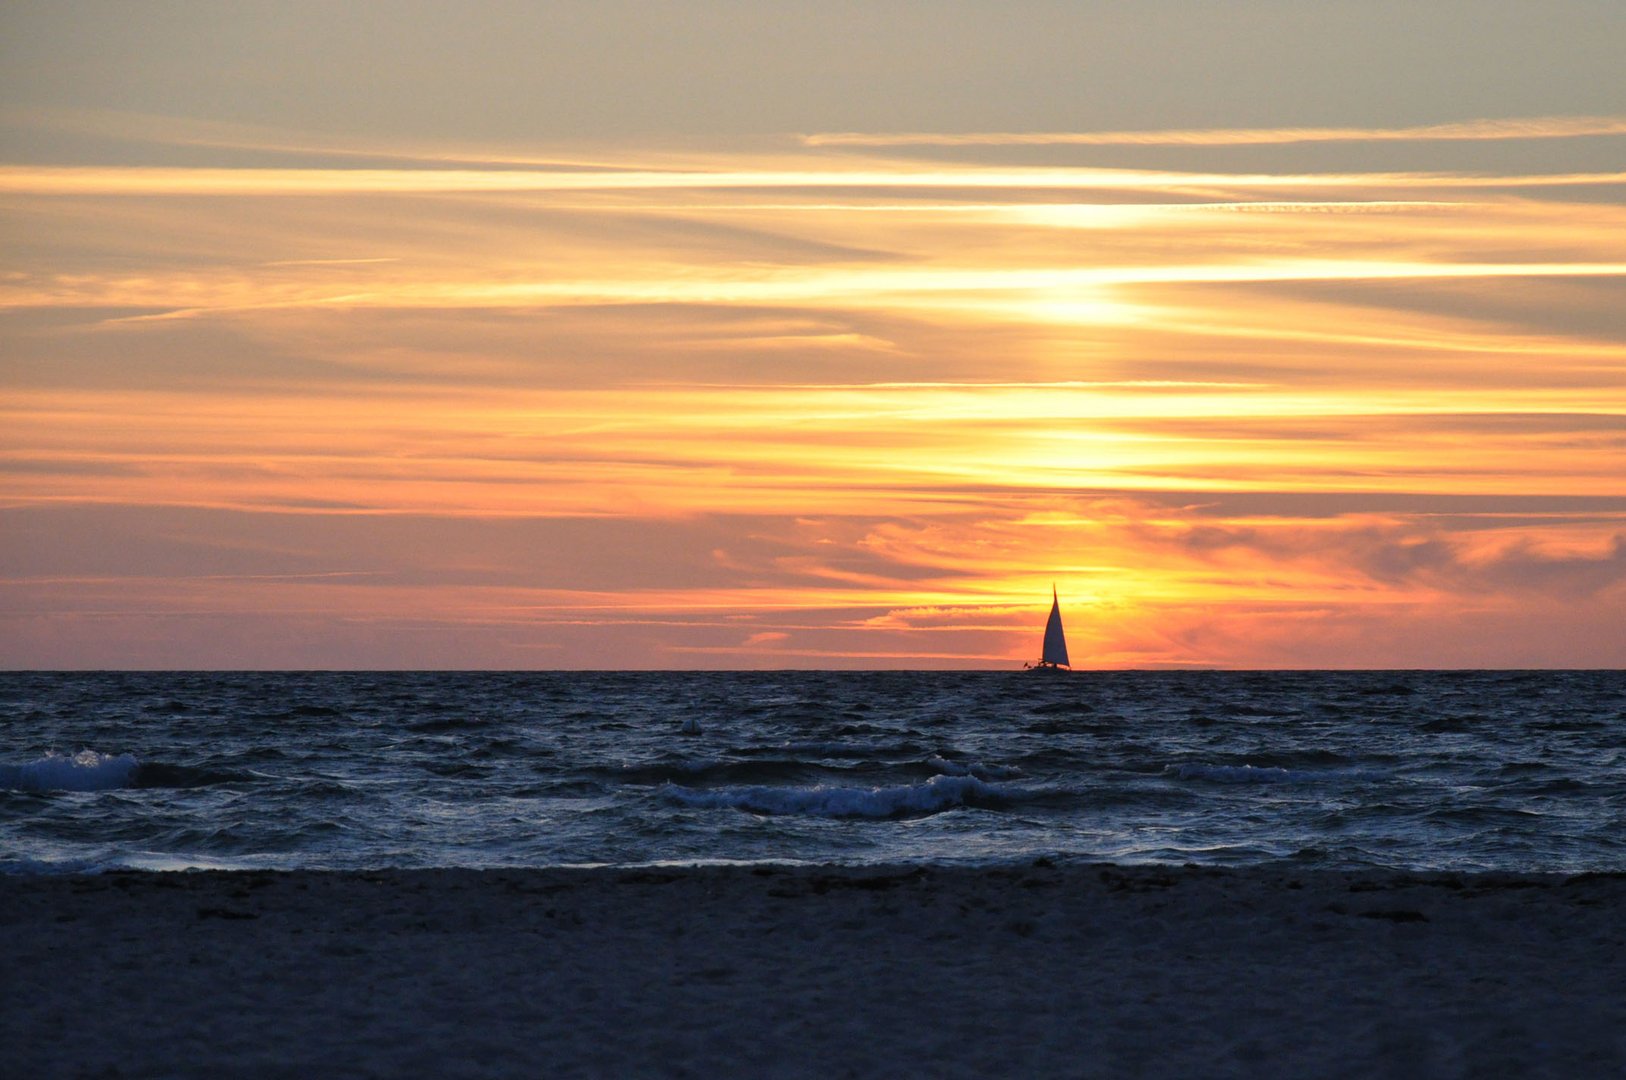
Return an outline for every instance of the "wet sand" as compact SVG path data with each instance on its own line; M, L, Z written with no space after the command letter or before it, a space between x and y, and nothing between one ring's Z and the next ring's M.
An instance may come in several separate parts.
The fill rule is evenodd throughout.
M150 873L0 878L0 1071L17 1076L1239 1076L1626 1076L1626 875L1523 877L1033 865L1008 869L697 868L618 870Z

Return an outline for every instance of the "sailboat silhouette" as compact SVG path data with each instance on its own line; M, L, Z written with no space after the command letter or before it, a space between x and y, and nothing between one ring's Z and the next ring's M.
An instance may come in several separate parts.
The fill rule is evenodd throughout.
M1071 670L1059 606L1059 598L1053 584L1053 602L1045 630L1041 659L1035 664L1024 665L1027 670L1056 672Z

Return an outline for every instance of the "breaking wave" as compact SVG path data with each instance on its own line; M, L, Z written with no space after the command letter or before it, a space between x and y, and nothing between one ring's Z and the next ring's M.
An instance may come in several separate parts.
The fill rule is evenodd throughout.
M966 763L950 761L939 756L932 756L926 762L927 766L939 774L950 776L970 776L980 780L1014 779L1023 775L1023 770L1015 766L994 765L977 762Z
M256 779L253 773L143 761L130 754L103 754L87 749L72 755L48 752L45 756L24 764L0 764L0 789L37 793L55 791L86 792L134 788L192 788Z
M1164 768L1164 775L1179 779L1231 784L1284 784L1312 783L1334 779L1366 779L1373 775L1358 770L1294 769L1272 766L1187 764L1170 764Z
M133 755L105 755L87 749L70 756L53 752L31 762L19 765L0 764L0 789L34 792L55 791L97 791L128 787L140 764Z
M865 788L818 785L811 787L752 787L697 789L667 783L661 790L666 797L687 806L702 808L735 808L761 814L836 817L889 818L927 815L958 807L994 805L1010 801L1015 791L968 776L937 775L920 784Z

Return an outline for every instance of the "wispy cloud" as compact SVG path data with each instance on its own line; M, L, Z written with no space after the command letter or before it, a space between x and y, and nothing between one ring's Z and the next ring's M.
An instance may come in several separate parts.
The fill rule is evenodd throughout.
M1626 345L1626 173L1583 172L1552 143L1552 172L1232 172L951 165L784 143L673 156L578 146L556 167L462 159L455 147L355 168L198 168L0 168L10 246L0 288L8 390L0 407L0 504L12 510L8 633L45 650L91 624L133 656L152 638L183 640L202 659L236 627L350 656L340 623L453 662L588 664L608 654L664 663L1004 663L1026 656L1052 580L1062 585L1081 656L1132 664L1384 663L1424 655L1420 626L1475 641L1473 611L1542 626L1608 627L1621 606ZM1392 131L1386 138L1538 138L1512 122ZM1353 132L1196 133L1197 146L1355 138ZM202 145L306 145L260 133L163 130ZM1537 123L1546 137L1618 134L1609 119ZM1436 644L1431 663L1466 658Z
M573 171L520 169L415 168L403 169L32 166L0 166L0 193L64 196L268 196L394 194L814 189L849 190L1031 189L1207 191L1277 189L1471 189L1614 185L1626 183L1626 171L1522 174L1498 176L1443 173L1227 173L1060 167L899 167L890 168L707 169Z
M585 156L579 147L573 152L522 151L511 145L461 145L396 138L386 139L362 135L328 135L268 125L112 109L23 106L0 106L0 124L17 129L95 137L118 143L250 152L260 155L301 159L332 159L341 163L393 161L432 166L468 165L492 167L543 166L555 169L591 169L605 166L592 158L613 153L613 148L603 146Z
M1593 116L1477 120L1393 128L1261 128L1055 132L989 132L819 133L802 137L808 146L888 147L893 146L1035 146L1058 145L1101 146L1251 146L1330 142L1364 142L1489 141L1523 139L1553 139L1626 135L1626 117Z

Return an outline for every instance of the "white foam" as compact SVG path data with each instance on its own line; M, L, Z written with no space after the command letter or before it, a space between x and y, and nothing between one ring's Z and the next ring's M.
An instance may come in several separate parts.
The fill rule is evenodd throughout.
M1185 780L1204 780L1226 783L1262 783L1290 781L1293 777L1289 769L1277 767L1259 767L1250 765L1232 766L1191 764L1168 765L1163 772L1168 775Z
M940 774L951 776L972 776L982 780L1013 779L1023 775L1022 769L1014 766L991 765L980 763L962 763L950 761L938 756L932 756L925 764Z
M1349 775L1330 769L1284 769L1272 764L1172 764L1163 769L1164 776L1175 776L1184 781L1210 781L1216 784L1302 784Z
M734 808L765 814L798 814L815 816L884 818L909 814L932 813L985 800L1009 797L1009 792L971 776L950 776L938 775L920 784L870 788L819 785L810 787L784 787L762 786L709 789L691 789L668 783L660 790L669 798L691 807Z
M1221 783L1244 784L1295 783L1311 783L1330 780L1357 780L1374 778L1374 774L1360 769L1320 769L1306 770L1267 766L1188 764L1166 765L1163 774L1185 780L1200 780Z
M96 791L122 788L129 784L138 765L137 759L131 755L105 755L87 749L70 756L51 752L39 759L22 765L0 764L0 789L20 790L33 792L54 791Z

